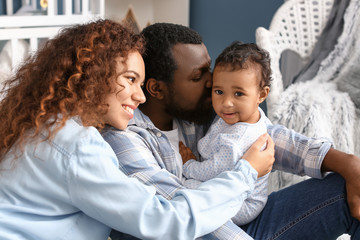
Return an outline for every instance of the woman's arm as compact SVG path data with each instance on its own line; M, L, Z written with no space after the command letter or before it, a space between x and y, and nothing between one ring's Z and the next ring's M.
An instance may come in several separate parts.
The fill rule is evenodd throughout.
M244 191L237 187L244 185L247 180L245 175L240 169L240 165L236 166L235 171L225 172L218 177L199 186L198 190L181 189L175 193L173 198L170 202L161 196L155 196L155 188L140 183L137 179L125 176L114 163L116 157L110 146L99 137L97 141L91 140L78 144L76 152L70 160L70 166L67 173L68 188L73 204L86 214L110 227L143 239L193 239L213 231L222 225L238 211L243 200Z
M136 178L145 184L155 186L158 195L159 194L167 199L176 199L178 195L184 196L188 199L187 191L191 192L194 190L185 190L182 182L179 178L165 169L165 164L156 150L151 148L144 138L138 134L113 131L103 134L104 139L109 143L115 152L121 170L128 175ZM254 179L248 177L249 172L244 169L250 169L256 176L256 171L248 167L242 167L245 163L239 163L236 167L237 171L241 171L242 180L238 179L235 183L230 180L231 184L227 186L229 192L232 187L236 187L236 192L241 192L239 195L238 203L240 206L242 202L250 192L250 188L253 184ZM243 239L249 239L249 236L240 228L230 221L224 221L225 225L221 226L220 222L217 222L219 228L215 231L211 233L219 239L232 239L235 237ZM197 204L204 204L203 208L213 208L206 203L209 199L213 200L214 197L209 193L208 199L196 200L190 202L196 201L196 206L194 205L190 208L199 211ZM207 220L203 219L203 224L215 220L217 214L215 209L211 209L213 215L209 214ZM219 194L223 195L221 197L228 198L228 193L225 192L221 193L217 190L213 189L213 193L217 195L216 198L220 197ZM216 188L213 184L214 179L204 184L212 188ZM146 138L147 142L152 140ZM202 189L201 187L194 191ZM167 159L168 163L171 160ZM213 231L209 231L205 233L208 233ZM230 216L227 220L231 219Z

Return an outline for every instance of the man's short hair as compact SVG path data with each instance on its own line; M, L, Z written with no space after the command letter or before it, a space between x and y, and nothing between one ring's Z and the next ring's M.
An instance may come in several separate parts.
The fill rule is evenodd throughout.
M157 80L169 83L173 81L173 76L177 67L172 52L172 47L178 43L189 44L202 44L202 37L195 31L188 27L177 24L167 23L155 23L143 29L141 33L142 33L146 41L145 52L143 56L145 64L145 83L150 78L154 78Z

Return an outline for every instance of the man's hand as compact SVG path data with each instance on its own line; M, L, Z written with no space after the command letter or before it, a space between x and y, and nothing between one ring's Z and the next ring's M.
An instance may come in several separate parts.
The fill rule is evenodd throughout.
M186 147L183 143L183 142L180 141L179 144L179 151L183 161L183 164L185 164L188 160L192 159L196 160L196 158L194 154L192 152L190 148Z
M359 173L355 174L355 172L352 177L350 179L346 180L347 198L351 215L355 218L359 220L360 220L360 175Z
M360 158L354 155L345 153L331 148L326 155L323 161L322 167L322 171L330 171L338 173L345 179L346 183L347 196L347 200L349 205L351 215L356 219L360 220Z

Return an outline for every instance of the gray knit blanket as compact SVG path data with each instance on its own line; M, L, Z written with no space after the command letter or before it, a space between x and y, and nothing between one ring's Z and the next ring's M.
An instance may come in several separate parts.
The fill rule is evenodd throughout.
M339 37L335 46L321 62L314 77L305 81L296 82L283 91L276 105L273 107L274 111L268 113L270 119L276 124L281 124L286 126L309 137L327 137L334 143L334 147L340 150L350 153L360 154L359 128L360 108L360 8L360 0L350 0L343 17L344 22L342 32Z

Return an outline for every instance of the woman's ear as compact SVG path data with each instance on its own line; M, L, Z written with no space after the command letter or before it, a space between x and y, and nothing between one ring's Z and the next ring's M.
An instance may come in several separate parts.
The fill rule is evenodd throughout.
M149 94L153 97L159 99L157 100L162 100L164 97L164 87L166 87L166 85L165 83L161 81L157 81L157 80L153 78L149 78L146 83L146 88Z
M262 103L267 97L269 93L270 89L269 86L266 86L264 87L260 90L259 95L258 104Z

